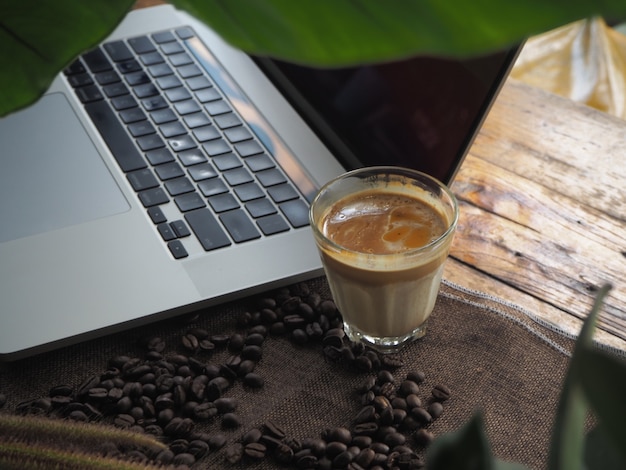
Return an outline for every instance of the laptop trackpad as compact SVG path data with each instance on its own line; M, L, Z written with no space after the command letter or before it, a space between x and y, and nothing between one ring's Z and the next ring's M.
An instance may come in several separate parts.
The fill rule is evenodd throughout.
M0 242L16 239L89 221L129 210L129 205L82 125L63 94L57 93L45 96L32 106L2 119L0 129Z

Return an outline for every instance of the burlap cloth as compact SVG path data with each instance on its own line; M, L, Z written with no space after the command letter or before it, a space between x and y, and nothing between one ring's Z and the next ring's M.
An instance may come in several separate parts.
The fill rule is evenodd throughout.
M442 383L452 388L452 398L446 403L444 414L429 428L436 434L455 430L479 410L484 413L486 429L494 454L501 459L523 463L532 469L545 468L555 408L573 344L573 340L543 325L528 312L497 300L444 282L426 337L412 344L401 352L406 367L393 373L399 380L410 370L423 370L428 378L421 388L426 398L432 386ZM261 390L252 392L240 386L233 387L227 394L239 398L238 413L244 422L240 428L227 433L234 441L246 430L270 419L281 425L293 438L318 437L325 428L349 424L360 406L355 390L368 376L324 360L320 346L296 346L286 338L271 338L263 345L263 356L256 370L265 378L265 385ZM77 387L86 379L105 370L109 358L118 355L140 355L144 350L137 345L137 337L158 335L168 340L168 351L177 349L182 334L190 325L177 320L164 322L91 341L9 364L0 371L0 392L7 396L7 402L0 412L9 413L22 401L45 396L54 385L67 384ZM213 333L236 331L234 318L250 308L252 298L209 309L197 317L191 326L201 326ZM199 468L222 468L228 466L218 451L205 460ZM308 282L309 286L326 298L330 296L325 280L321 278ZM259 467L273 468L267 461ZM219 363L220 357L216 356L211 359ZM219 425L210 424L208 431Z

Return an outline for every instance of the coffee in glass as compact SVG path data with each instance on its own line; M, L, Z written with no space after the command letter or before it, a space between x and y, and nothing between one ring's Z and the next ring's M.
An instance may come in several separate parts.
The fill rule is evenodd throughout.
M434 307L438 292L444 263L447 258L458 218L458 208L455 197L445 185L430 176L413 170L394 167L370 167L349 172L331 181L320 190L312 204L310 214L312 228L333 297L343 317L346 334L354 341L361 341L382 352L395 352L404 344L425 334L427 321Z

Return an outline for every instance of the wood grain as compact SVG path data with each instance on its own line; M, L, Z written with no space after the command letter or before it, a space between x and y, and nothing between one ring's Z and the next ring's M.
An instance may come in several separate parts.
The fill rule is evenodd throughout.
M614 286L606 301L600 323L603 329L619 339L626 340L626 290L622 277L626 270L626 221L624 217L626 198L623 188L626 177L625 155L620 146L626 136L624 121L510 79L503 89L452 186L461 205L461 219L451 254L454 261L446 269L446 277L460 283L473 270L479 274L473 281L473 287L497 295L504 289L510 300L524 304L533 298L531 310L541 303L552 321L577 331L580 319L586 317L598 288L606 282Z

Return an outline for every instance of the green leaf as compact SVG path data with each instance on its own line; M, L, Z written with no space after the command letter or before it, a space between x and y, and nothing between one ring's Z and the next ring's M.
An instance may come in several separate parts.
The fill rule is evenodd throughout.
M585 347L576 363L581 383L587 399L591 407L595 412L607 435L626 462L626 429L624 419L626 415L626 365L623 360L599 350Z
M58 72L68 65L79 53L93 46L106 37L120 21L133 4L134 0L1 0L0 5L0 116L32 103L45 92Z
M497 0L386 0L318 0L314 1L268 0L261 1L239 0L218 1L172 0L171 3L188 10L209 24L235 46L256 54L276 56L292 61L331 66L395 59L419 54L454 55L479 54L519 42L530 35L545 31L576 20L599 14L610 16L626 14L626 4L620 0L607 0L600 2L589 0L527 0L514 2Z
M584 458L587 470L624 470L625 464L623 454L619 452L608 437L604 429L602 429L602 425L598 425L587 434L585 446L585 454Z
M553 470L579 470L583 468L584 426L588 409L578 371L578 361L583 360L588 348L592 345L593 333L598 315L604 298L610 290L610 286L603 286L599 291L591 311L583 326L576 342L569 369L566 375L556 414L551 443L548 469Z
M254 54L267 55L296 62L324 66L337 66L384 61L422 54L448 56L476 55L522 41L526 37L590 16L601 15L615 20L626 19L626 2L619 0L529 0L515 2L496 0L300 0L169 0L175 5L204 21L235 46ZM1 0L0 5L0 116L31 103L46 90L55 75L80 52L86 50L110 33L132 4L134 0Z
M440 436L432 443L428 451L427 459L430 470L496 470L495 462L492 456L487 438L483 430L483 422L481 414L475 414L470 421L457 431Z

